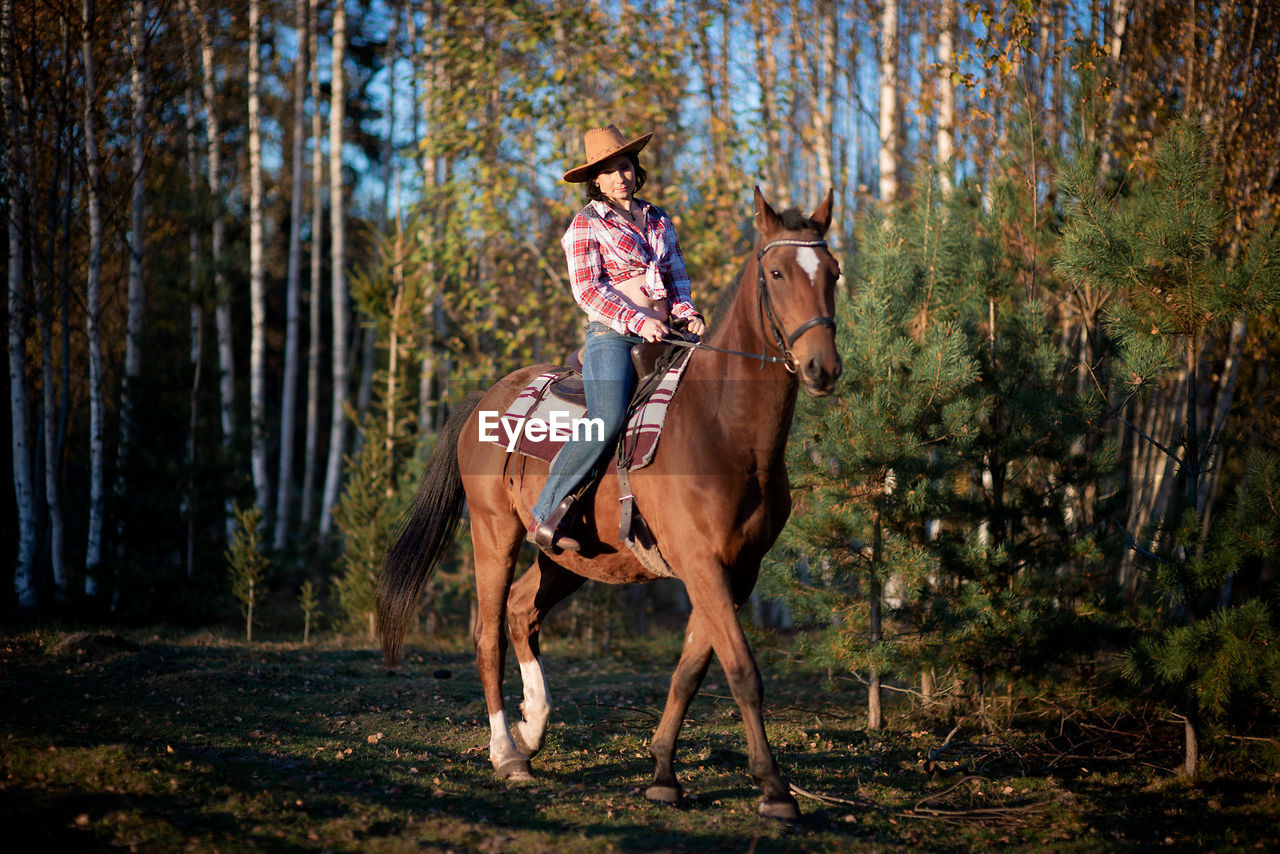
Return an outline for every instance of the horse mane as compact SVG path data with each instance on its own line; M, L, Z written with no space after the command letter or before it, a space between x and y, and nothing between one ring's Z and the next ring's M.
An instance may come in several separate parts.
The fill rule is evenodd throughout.
M728 314L730 307L736 298L746 274L746 268L750 263L750 258L743 267L740 273L718 296L709 326L712 331L718 329ZM821 234L821 227L798 208L788 208L780 214L783 231L811 231Z

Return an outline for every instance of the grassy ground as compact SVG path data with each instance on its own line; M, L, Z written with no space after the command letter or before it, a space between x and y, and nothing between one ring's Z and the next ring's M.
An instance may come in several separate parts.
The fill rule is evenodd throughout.
M800 789L804 821L791 827L756 816L757 791L745 775L744 739L722 676L714 666L683 733L679 758L688 804L680 810L649 803L641 796L651 768L646 749L678 650L668 641L652 641L593 655L551 640L544 649L554 708L547 748L534 760L535 782L510 785L495 780L487 761L488 726L470 654L411 650L402 668L388 672L373 652L339 644L243 644L207 634L177 637L46 632L0 634L0 814L7 850L276 851L734 851L958 850L1014 846L1066 850L1162 847L1204 850L1269 848L1276 843L1280 803L1280 775L1237 756L1212 756L1221 771L1193 787L1176 782L1177 728L1170 722L1032 701L983 721L943 711L929 716L891 705L887 729L869 733L859 712L866 698L854 683L832 683L779 652L761 651L770 737L785 775ZM509 662L508 699L519 697L518 678Z

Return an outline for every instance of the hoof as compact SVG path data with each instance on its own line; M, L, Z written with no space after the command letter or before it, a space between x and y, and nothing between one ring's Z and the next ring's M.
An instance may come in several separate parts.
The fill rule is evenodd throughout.
M683 795L679 785L653 784L645 790L645 797L651 801L679 807L683 802Z
M801 816L797 802L792 798L788 796L783 798L761 800L758 808L760 815L777 820L791 822L798 821Z
M516 747L519 752L531 759L540 752L542 746L536 747L528 745L525 741L522 736L520 727L517 726L512 729L511 735Z
M534 779L528 759L524 757L517 757L507 760L495 768L495 774L500 779L516 782L529 781Z

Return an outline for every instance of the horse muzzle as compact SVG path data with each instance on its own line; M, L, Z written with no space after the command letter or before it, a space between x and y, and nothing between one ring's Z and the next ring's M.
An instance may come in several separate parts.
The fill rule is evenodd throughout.
M828 396L834 391L836 383L842 373L842 362L838 354L834 354L834 360L831 362L819 355L815 355L803 364L799 372L804 390L809 396L817 398Z

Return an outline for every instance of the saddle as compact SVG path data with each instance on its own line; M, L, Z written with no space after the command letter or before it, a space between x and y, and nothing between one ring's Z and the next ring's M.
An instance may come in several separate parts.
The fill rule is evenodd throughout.
M586 401L583 377L583 347L581 346L571 352L565 362L569 372L551 384L549 393L558 399L575 406L586 407ZM659 368L660 363L669 362L674 350L683 349L665 342L643 342L632 346L630 353L633 366L639 379L637 386L638 392ZM644 401L642 397L639 401L634 393L628 411Z
M615 439L614 465L619 479L622 521L618 538L630 545L633 521L640 521L634 511L628 473L649 464L655 454L666 412L692 350L667 343L645 343L633 345L631 354L639 379L629 404L626 424ZM581 349L572 352L565 364L539 375L524 388L501 418L507 431L519 431L519 439L512 450L551 463L568 439L568 435L555 436L541 431L534 435L519 428L524 422L538 420L555 425L586 416L586 403L582 372ZM603 455L595 470L575 489L570 498L577 504L598 483L608 464L609 455Z

